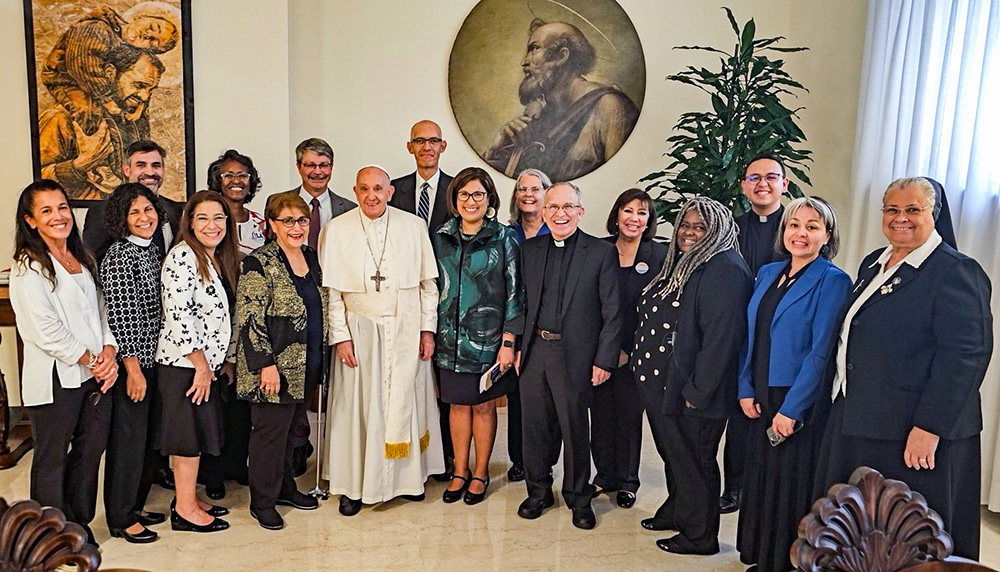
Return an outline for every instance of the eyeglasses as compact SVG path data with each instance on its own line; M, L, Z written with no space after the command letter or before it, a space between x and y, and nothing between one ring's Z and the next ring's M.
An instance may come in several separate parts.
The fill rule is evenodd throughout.
M440 138L436 137L428 138L419 137L411 140L410 142L414 145L418 146L422 146L427 143L434 145L439 145L444 141Z
M544 192L543 188L538 186L534 187L529 187L517 186L514 192L521 194L531 194L536 195Z
M275 222L279 222L286 228L291 229L296 224L303 228L309 226L311 221L312 220L308 217L303 216L298 218L292 218L290 217L282 219L270 219Z
M471 198L475 202L479 202L483 201L487 197L487 193L483 191L476 191L471 193L464 191L459 191L457 194L457 199L464 202Z
M207 226L210 222L220 226L225 226L228 216L224 214L219 214L211 217L204 215L195 215L193 218L193 223L203 226Z
M245 183L249 181L250 176L247 172L234 173L230 172L226 172L221 175L221 180L225 183L231 182L234 178L241 182Z
M744 178L745 181L752 184L756 184L760 182L762 178L768 183L776 183L782 179L782 175L775 173L769 173L763 176L757 174L753 174L749 175Z
M919 207L915 206L908 206L901 209L894 206L882 207L881 211L885 216L894 217L898 216L901 212L906 214L906 216L911 217L918 215L925 210L932 208L929 204L928 206Z
M544 210L550 214L555 214L561 210L568 214L572 214L575 210L581 206L577 204L551 205L544 205Z
M315 163L299 163L302 167L309 171L316 169L324 170L324 171L329 169L333 166L331 162Z

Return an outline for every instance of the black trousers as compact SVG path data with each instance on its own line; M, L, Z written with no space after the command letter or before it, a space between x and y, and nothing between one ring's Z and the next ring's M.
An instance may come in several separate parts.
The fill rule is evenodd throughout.
M223 486L225 480L242 480L246 478L249 452L249 443L251 428L251 420L249 404L245 401L239 400L236 393L236 382L221 386L222 410L224 434L224 444L219 456L202 455L198 481L208 486Z
M76 389L62 389L53 367L53 403L29 407L34 448L30 477L30 497L42 505L55 507L63 511L68 521L87 526L92 521L96 511L100 462L106 446L111 419L112 399L100 393L98 384L91 378Z
M667 437L664 444L668 463L676 480L674 488L676 499L673 503L673 521L676 530L694 545L703 548L717 546L720 521L719 497L721 485L721 476L716 458L720 441L726 426L726 419L711 419L685 415L665 415L665 426Z
M753 421L740 411L730 415L725 433L726 441L723 454L723 460L726 490L742 490L744 483L744 477L746 461L750 444L750 436L754 429Z
M292 471L292 453L294 449L293 438L290 431L299 412L308 410L308 401L298 404L249 403L249 407L252 421L252 428L249 444L249 464L250 508L254 510L274 508L279 497L288 497L297 490Z
M507 444L509 459L512 464L524 464L522 429L522 409L520 399L520 390L516 389L507 394L507 437L508 439Z
M570 380L565 365L561 341L546 341L536 337L530 358L522 369L520 381L521 406L524 415L523 432L524 454L528 497L541 500L553 485L552 467L558 459L561 441L563 446L564 477L562 487L562 494L569 508L582 508L590 505L593 489L590 483L590 454L588 410L593 393L588 379L585 391L578 390L579 385Z
M316 382L311 380L307 377L304 390L304 397L303 402L295 405L295 412L293 416L289 430L289 442L293 448L298 448L306 445L309 441L309 437L311 432L311 428L308 416L309 407L318 386Z
M593 389L593 399L590 410L591 420L591 442L593 458L597 471L593 484L607 490L625 490L635 493L639 487L639 470L641 451L642 425L642 401L630 367L626 365L613 370L609 380Z
M127 395L127 373L123 364L119 362L119 377L109 393L112 404L110 433L108 439L104 486L104 499L106 518L109 528L124 529L138 522L138 512L143 509L154 479L154 474L159 465L159 454L153 449L151 425L154 398L158 395L156 380L156 366L142 370L147 383L146 395L142 401L135 402Z
M657 526L674 529L674 503L677 498L676 489L677 478L672 474L672 467L668 461L667 448L667 442L671 437L668 429L669 423L667 417L662 412L665 388L658 379L645 382L635 381L643 408L645 409L655 447L664 464L664 472L666 483L667 497L654 514L653 518Z

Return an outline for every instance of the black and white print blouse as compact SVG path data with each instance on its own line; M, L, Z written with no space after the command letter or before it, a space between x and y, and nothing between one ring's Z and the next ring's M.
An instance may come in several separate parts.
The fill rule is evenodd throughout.
M211 281L203 283L198 274L195 254L187 244L182 242L170 250L163 264L161 275L161 286L164 321L159 336L156 358L157 363L178 367L195 368L187 355L202 349L209 366L217 371L225 360L235 361L235 348L232 337L232 325L227 296L221 278L214 267L210 266Z
M162 320L160 290L160 256L159 247L147 240L132 236L115 242L109 249L101 264L99 272L106 303L109 326L119 345L118 358L137 357L140 367L147 368L154 366L159 334Z

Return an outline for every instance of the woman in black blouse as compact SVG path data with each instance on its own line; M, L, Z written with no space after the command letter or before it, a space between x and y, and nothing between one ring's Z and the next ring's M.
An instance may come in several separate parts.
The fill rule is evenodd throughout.
M642 290L661 269L666 255L666 247L652 240L656 233L657 223L651 197L641 189L631 188L619 195L608 217L607 228L611 235L606 240L614 243L618 251L622 321L621 349L618 368L613 371L608 382L595 387L591 409L591 437L592 453L597 471L594 481L595 494L617 491L616 501L619 507L629 508L634 505L639 484L639 467L642 431L642 402L628 362L632 350L637 322L637 303Z
M100 266L100 277L106 302L109 326L119 344L120 380L112 388L112 416L105 469L104 498L107 523L112 536L121 537L132 543L147 543L157 540L157 534L146 527L164 522L165 514L143 511L157 465L156 454L148 438L151 402L156 394L155 354L161 319L160 288L160 261L163 255L151 239L163 216L156 194L140 183L127 183L118 187L107 201L105 222L109 236L115 241L108 250Z

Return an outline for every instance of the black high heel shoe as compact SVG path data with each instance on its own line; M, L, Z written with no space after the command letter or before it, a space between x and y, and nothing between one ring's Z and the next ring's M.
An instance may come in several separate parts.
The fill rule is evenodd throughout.
M443 492L442 497L443 502L448 503L454 503L460 500L465 492L469 485L469 479L471 476L471 471L468 478L457 474L452 475L452 479L459 479L463 481L462 487L457 490L449 490L447 489Z
M156 541L158 537L157 533L149 529L144 526L143 530L136 534L130 534L125 529L111 528L109 526L109 532L112 537L123 538L129 543L140 544L150 543Z
M474 493L468 490L465 491L464 502L468 505L474 505L483 501L486 495L490 481L488 476L486 480L476 477L472 477L471 481L478 481L484 484L484 490L480 493Z
M170 519L171 521L171 529L175 531L187 531L201 533L207 533L225 530L229 528L229 523L216 517L213 521L206 525L198 525L187 520L182 517L174 510L172 510Z
M228 508L223 506L216 505L212 505L205 512L211 516L216 517L220 517L228 515L230 512ZM170 509L172 514L176 511L176 497L174 497L170 504Z

